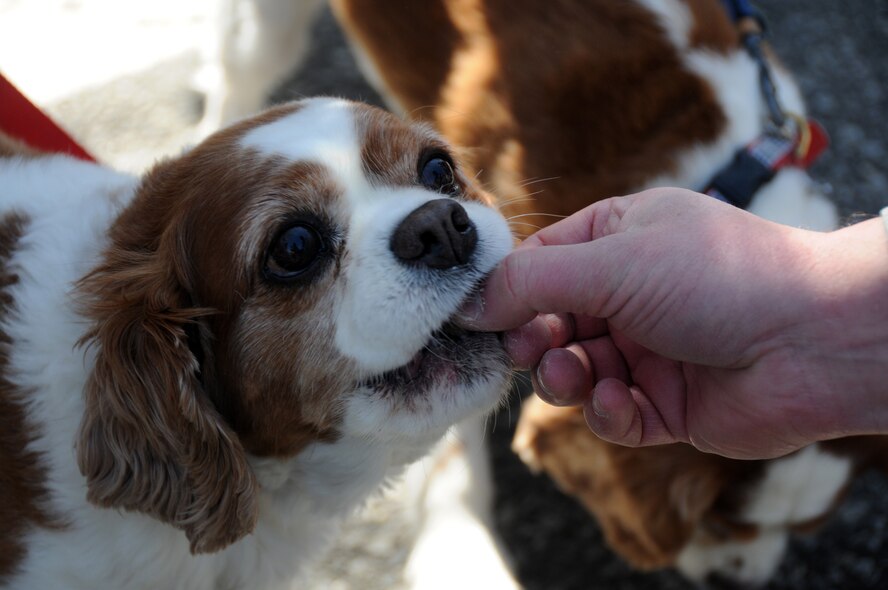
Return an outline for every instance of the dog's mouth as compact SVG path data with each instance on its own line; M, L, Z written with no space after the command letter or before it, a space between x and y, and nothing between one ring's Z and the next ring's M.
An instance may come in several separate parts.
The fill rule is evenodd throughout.
M425 392L433 386L441 386L454 388L467 387L477 381L490 377L492 372L498 372L509 363L498 334L491 333L469 332L449 322L432 334L429 340L408 363L366 380L363 385L384 394L410 394Z

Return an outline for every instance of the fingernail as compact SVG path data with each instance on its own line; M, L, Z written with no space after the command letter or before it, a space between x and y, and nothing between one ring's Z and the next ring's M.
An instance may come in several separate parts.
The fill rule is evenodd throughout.
M541 371L543 363L545 359L535 368L534 376L535 375L536 388L540 390L536 393L548 403L555 405L557 405L557 400L553 395L542 379L542 373Z
M551 355L545 354L535 369L534 376L534 380L538 396L551 405L562 407L573 405L574 401L570 397L566 397L563 392L560 394L554 391L543 381L542 374L552 359Z
M593 411L596 416L606 419L609 418L609 413L603 408L602 403L599 397L593 389L591 405Z
M470 296L458 311L455 318L457 322L464 325L471 326L480 318L484 310L484 302L480 291L476 291Z

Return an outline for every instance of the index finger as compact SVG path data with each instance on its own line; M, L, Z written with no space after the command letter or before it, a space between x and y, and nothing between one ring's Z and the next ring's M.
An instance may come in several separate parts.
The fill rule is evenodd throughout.
M553 224L546 227L530 236L520 245L519 249L531 246L566 245L588 242L614 232L617 224L630 204L632 197L613 197L592 204Z
M541 277L545 279L554 272L557 279L559 272L549 267L548 259L558 255L549 251L549 247L582 244L616 231L617 224L630 204L631 197L604 199L530 236L497 267L486 281L483 293L479 294L462 310L457 319L459 323L471 329L486 330L504 330L516 328L529 322L539 313L573 311L557 305L547 307L529 291L516 284L528 281L534 283ZM569 278L579 268L575 265L566 269Z

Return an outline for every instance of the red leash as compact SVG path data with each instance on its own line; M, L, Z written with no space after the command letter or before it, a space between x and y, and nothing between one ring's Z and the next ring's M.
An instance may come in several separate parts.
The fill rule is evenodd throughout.
M23 95L0 73L0 131L40 151L67 154L88 161L96 161L93 157L50 118Z

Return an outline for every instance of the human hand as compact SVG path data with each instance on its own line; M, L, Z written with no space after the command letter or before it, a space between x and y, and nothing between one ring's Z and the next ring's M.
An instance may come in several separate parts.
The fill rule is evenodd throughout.
M873 223L862 232L813 233L775 224L703 196L678 189L659 189L632 196L602 201L532 236L505 260L488 280L481 298L483 305L465 311L466 323L475 329L496 330L515 328L506 334L506 346L518 366L532 368L537 391L544 400L560 405L583 404L588 425L603 439L634 446L685 441L702 450L739 458L766 458L784 454L818 439L884 430L887 398L879 411L850 402L849 394L886 394L888 308L880 303L888 293L888 249L883 228ZM882 315L868 318L863 308ZM886 272L872 274L880 263Z

